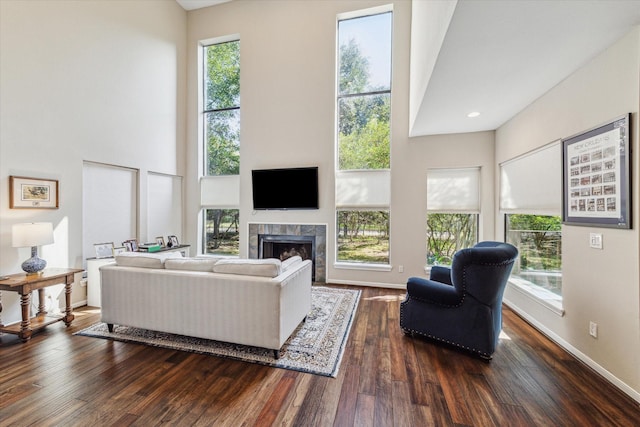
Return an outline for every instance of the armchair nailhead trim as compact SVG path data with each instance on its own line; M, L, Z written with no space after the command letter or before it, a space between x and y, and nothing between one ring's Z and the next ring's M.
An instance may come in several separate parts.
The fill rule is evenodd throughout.
M402 331L407 331L413 334L424 336L431 339L449 344L466 350L477 354L484 359L488 360L492 359L492 355L487 353L465 345L451 341L425 333L410 328L406 328L401 325L404 323L404 316L405 316L403 304L407 302L411 297L407 295L407 297L400 306L400 323Z

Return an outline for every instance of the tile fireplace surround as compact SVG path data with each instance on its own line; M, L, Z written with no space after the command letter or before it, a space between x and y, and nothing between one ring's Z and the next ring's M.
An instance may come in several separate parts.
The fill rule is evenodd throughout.
M326 225L312 224L295 224L249 223L249 258L257 259L259 256L259 235L304 236L310 236L315 237L315 282L326 282Z

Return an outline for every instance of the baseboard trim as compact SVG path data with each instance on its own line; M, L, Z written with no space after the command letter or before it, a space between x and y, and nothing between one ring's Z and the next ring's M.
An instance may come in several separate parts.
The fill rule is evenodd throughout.
M603 377L609 382L624 393L640 404L640 392L635 390L592 359L540 323L517 306L506 299L503 299L503 303L543 334L579 360L584 363Z

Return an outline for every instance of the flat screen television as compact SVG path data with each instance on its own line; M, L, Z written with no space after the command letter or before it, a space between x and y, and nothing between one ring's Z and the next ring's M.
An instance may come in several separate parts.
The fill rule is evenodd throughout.
M318 167L301 167L299 168L264 169L252 170L253 207L256 210L319 209L318 192Z

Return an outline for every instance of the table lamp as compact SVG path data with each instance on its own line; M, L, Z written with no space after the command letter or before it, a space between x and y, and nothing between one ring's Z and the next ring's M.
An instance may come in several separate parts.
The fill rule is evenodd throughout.
M19 224L14 224L12 228L12 247L31 247L31 257L22 263L22 269L28 274L36 274L43 270L46 266L46 261L38 257L38 246L50 244L54 243L52 223L23 223Z

